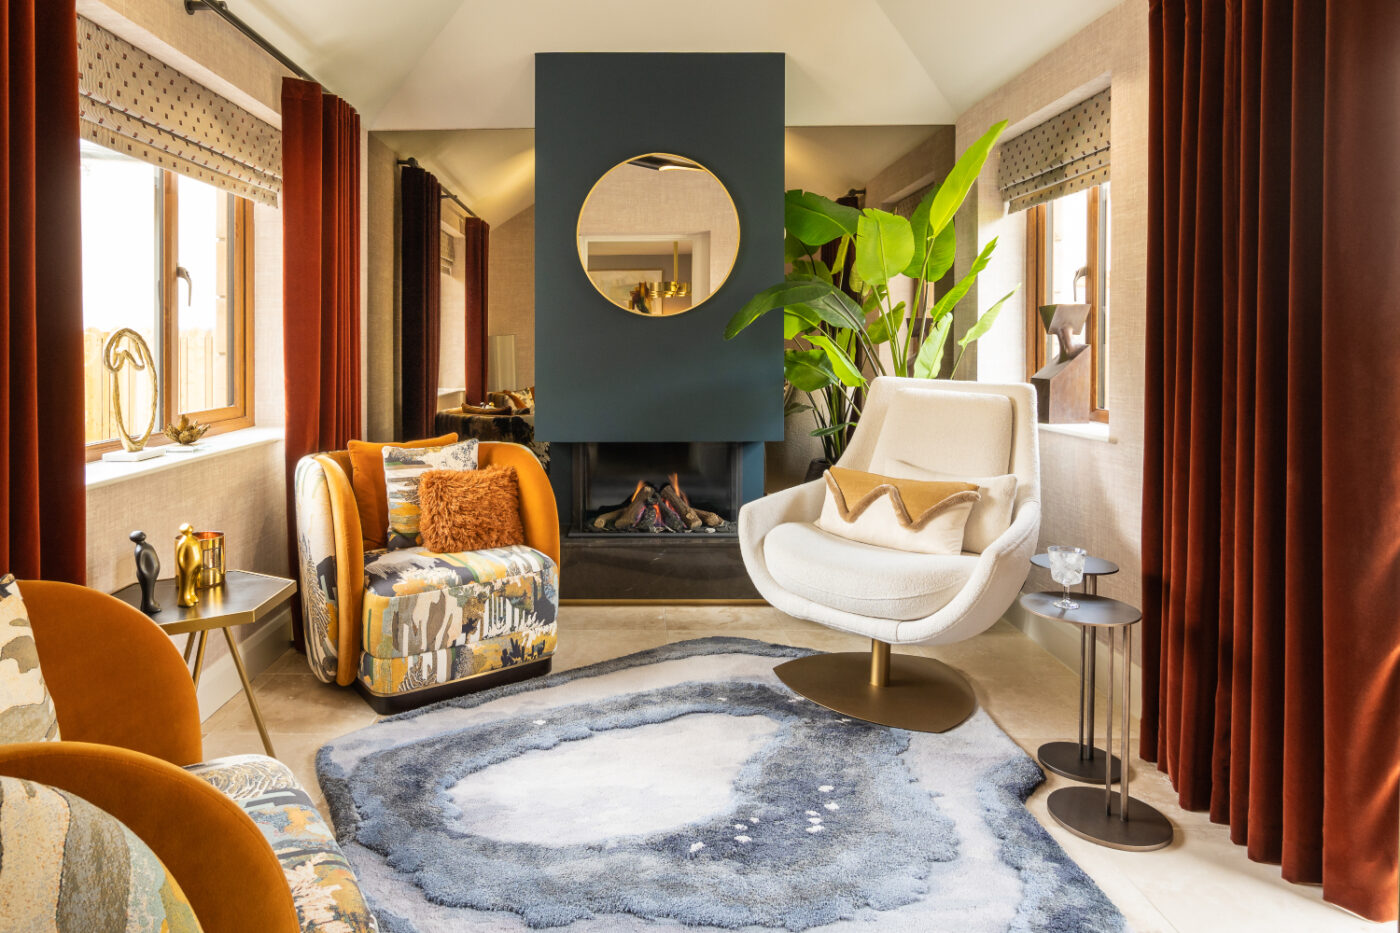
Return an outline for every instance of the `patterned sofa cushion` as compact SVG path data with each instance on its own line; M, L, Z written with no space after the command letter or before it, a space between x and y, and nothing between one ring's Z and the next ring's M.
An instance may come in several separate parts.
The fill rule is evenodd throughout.
M0 931L111 931L117 933L158 930L168 933L198 933L201 928L181 888L152 850L120 821L85 800L61 789L0 775Z
M235 800L259 827L279 859L288 880L304 933L366 933L379 930L374 917L366 904L353 871L313 802L284 763L261 755L240 755L211 760L186 769Z
M364 595L364 654L361 660L361 680L377 694L400 693L549 657L554 651L558 597L558 570L551 558L525 545L450 554L433 554L421 548L366 553L366 591Z
M57 741L60 737L54 707L42 674L32 628L14 576L6 574L0 577L0 744L39 741Z

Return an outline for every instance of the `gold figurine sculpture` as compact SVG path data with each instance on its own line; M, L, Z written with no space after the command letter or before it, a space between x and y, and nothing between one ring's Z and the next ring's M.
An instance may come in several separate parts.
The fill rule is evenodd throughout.
M188 608L197 605L202 559L200 546L191 524L185 523L180 526L175 548L177 602L179 606Z
M147 450L146 445L156 425L158 386L154 360L148 345L139 333L129 327L114 332L104 346L103 365L109 375L114 418L123 450L103 454L103 460L128 461L141 460L162 455L160 450ZM150 407L147 426L139 437L134 437L127 427L122 401L119 373L128 363L136 372L145 371L150 380ZM124 339L136 350L120 345Z

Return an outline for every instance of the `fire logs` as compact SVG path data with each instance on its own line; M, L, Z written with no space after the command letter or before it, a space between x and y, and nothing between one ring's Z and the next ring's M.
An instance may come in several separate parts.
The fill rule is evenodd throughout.
M731 529L729 523L716 513L694 507L680 485L677 474L670 474L668 481L659 490L644 480L639 481L630 499L619 507L599 514L588 524L596 531L675 533L713 532Z

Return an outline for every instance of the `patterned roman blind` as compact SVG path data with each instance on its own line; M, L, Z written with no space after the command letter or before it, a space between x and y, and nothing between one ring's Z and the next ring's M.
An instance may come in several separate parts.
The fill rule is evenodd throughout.
M1105 90L1005 143L1000 147L999 187L1011 213L1108 181L1110 176L1110 91Z
M276 206L281 187L281 133L274 127L93 22L79 16L80 105L83 136L103 146L246 197Z

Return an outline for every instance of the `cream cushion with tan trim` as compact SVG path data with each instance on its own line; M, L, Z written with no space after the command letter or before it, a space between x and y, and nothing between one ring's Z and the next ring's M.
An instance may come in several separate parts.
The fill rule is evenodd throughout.
M872 545L925 554L957 555L963 551L964 528L980 494L976 485L964 482L933 482L892 477L834 466L825 473L826 496L817 525L830 534Z
M964 531L963 550L978 553L984 551L1010 527L1016 502L1017 479L1014 474L976 477L960 476L922 468L904 461L897 461L896 468L900 473L922 480L938 482L964 482L976 485L980 494L978 502L973 506Z

